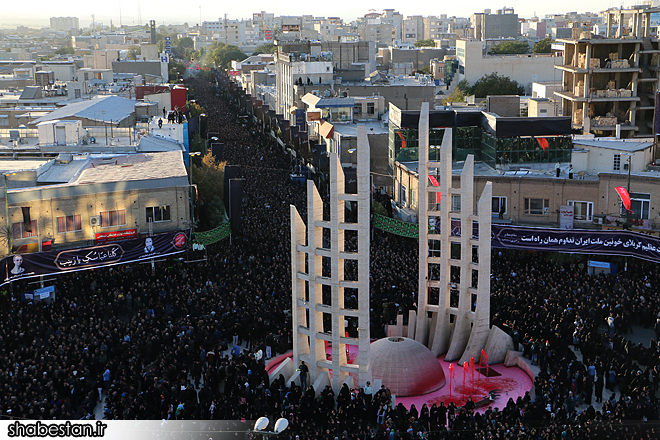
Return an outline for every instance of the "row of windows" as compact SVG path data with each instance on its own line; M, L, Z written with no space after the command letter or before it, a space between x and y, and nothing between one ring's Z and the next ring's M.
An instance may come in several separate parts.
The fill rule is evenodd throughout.
M74 215L62 216L57 217L57 234L81 231L83 230L82 217L79 213ZM125 226L127 224L125 210L102 211L99 216L99 227L105 227ZM146 207L146 218L147 222L162 222L171 221L171 212L170 205L162 205L164 206ZM12 231L13 239L27 238L39 235L37 220L31 220L31 228L26 228L23 222L13 224Z
M629 214L631 219L641 219L646 220L650 218L650 194L636 193L630 193L632 214ZM550 203L549 199L539 198L524 198L524 202L523 215L550 215ZM582 201L568 200L567 204L574 207L574 220L579 221L592 221L594 212L594 202ZM507 197L503 196L492 196L491 214L501 216L507 215ZM461 209L461 200L460 195L451 195L451 212L459 212ZM400 184L400 199L401 203L405 208L407 205L407 189L405 185ZM412 198L416 196L413 191Z

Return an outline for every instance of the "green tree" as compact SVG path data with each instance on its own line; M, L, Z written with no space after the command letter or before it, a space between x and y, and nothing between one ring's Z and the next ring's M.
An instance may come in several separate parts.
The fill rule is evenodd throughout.
M423 66L419 71L420 74L431 74L431 70L429 66Z
M516 81L508 77L498 75L496 71L492 73L485 75L475 82L475 84L470 87L469 86L468 95L475 95L476 98L484 98L490 95L524 95L524 87L519 85Z
M75 52L74 48L69 46L70 47L63 47L55 51L55 54L62 55L73 55Z
M175 61L171 56L168 64L168 68L169 82L172 83L178 83L178 73L182 74L185 72L186 68L185 64L181 62Z
M232 60L236 60L241 61L247 58L247 55L241 51L238 47L220 42L214 42L208 49L209 56L206 58L206 62L211 68L215 62L215 65L219 68L229 68Z
M252 55L265 54L272 54L276 52L277 50L277 46L276 46L272 43L269 43L258 46L252 54Z
M430 39L421 39L416 41L414 45L416 47L435 47L435 42L433 39L429 38Z
M194 48L194 42L192 38L190 37L183 37L176 42L177 47L182 51L185 52L186 49L190 48Z
M197 185L202 208L200 218L203 227L213 228L222 223L225 217L225 213L223 201L224 183L224 169L227 162L219 162L210 152L202 157L200 165L193 165L192 175L193 183Z
M491 48L489 52L491 54L525 54L529 52L529 43L522 41L507 41Z
M469 83L466 79L462 79L457 85L457 89L459 90L466 96L470 94L471 88Z
M551 47L552 41L549 37L539 41L534 44L533 49L533 53L537 54L546 53L551 53Z
M129 48L129 51L127 56L129 60L135 60L137 59L137 55L141 55L141 48L137 46L134 46Z
M445 98L442 101L442 105L448 105L453 102L465 102L466 95L462 89L457 86L453 92Z

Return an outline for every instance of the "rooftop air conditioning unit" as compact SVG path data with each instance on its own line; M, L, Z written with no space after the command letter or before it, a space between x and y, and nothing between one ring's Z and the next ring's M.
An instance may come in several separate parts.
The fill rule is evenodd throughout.
M90 226L95 227L95 226L99 226L100 222L100 220L99 216L91 216L90 219Z

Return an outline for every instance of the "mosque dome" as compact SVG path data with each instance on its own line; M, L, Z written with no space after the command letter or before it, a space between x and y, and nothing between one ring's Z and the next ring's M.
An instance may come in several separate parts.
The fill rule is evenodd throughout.
M394 395L402 397L428 394L441 388L446 382L445 375L441 365L431 351L424 345L412 339L401 337L388 337L376 341L370 345L370 362L373 380L381 379L383 385L389 388Z

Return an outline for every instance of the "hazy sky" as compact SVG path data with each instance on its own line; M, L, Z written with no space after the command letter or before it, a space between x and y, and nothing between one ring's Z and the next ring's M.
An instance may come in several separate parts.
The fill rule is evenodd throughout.
M261 0L243 1L230 0L220 1L194 1L186 2L167 0L118 0L98 3L87 0L65 0L61 1L43 0L35 0L25 3L19 1L3 0L0 9L0 27L11 28L19 24L23 24L35 27L48 27L49 18L55 16L74 16L79 18L81 27L88 27L92 20L91 15L94 14L96 23L119 25L120 21L125 24L138 24L138 4L143 24L152 19L158 24L181 24L187 21L191 26L199 22L201 13L202 21L214 21L226 13L229 19L251 18L252 13L262 11L271 12L277 15L297 15L308 14L316 16L338 16L349 21L370 11L369 7L363 7L367 2L351 0L337 0L313 2L277 2ZM570 11L583 12L587 11L596 12L612 7L631 6L640 2L633 0L618 1L600 0L583 0L579 2L572 0L558 0L550 2L522 1L509 0L509 2L500 3L484 0L473 0L465 2L373 2L372 7L379 11L385 8L393 8L405 16L410 15L438 15L443 14L468 17L475 12L481 12L485 7L494 11L505 6L514 7L520 17L530 17L536 12L540 17L550 13L562 13Z

